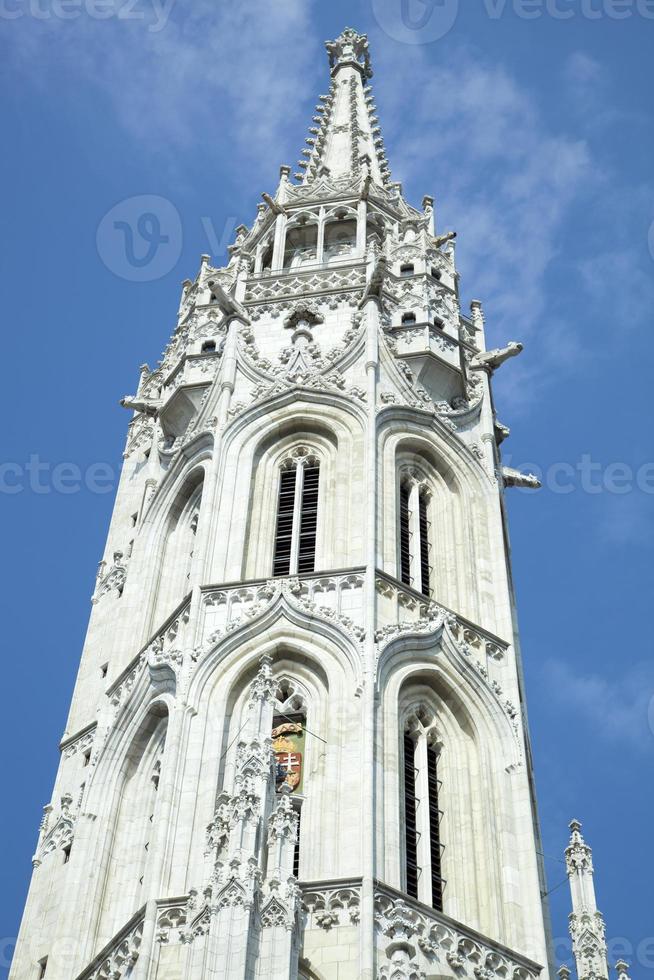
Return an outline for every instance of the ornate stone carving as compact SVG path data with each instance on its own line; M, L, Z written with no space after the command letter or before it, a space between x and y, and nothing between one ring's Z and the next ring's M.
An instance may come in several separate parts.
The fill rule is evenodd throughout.
M302 889L302 907L305 913L309 914L313 922L321 928L327 930L340 925L358 924L360 916L360 887L327 886L323 889Z
M66 760L71 758L80 752L84 753L90 749L94 740L97 726L95 723L91 729L83 732L78 736L71 739L66 740L62 748L62 758Z
M112 594L119 598L122 594L126 580L128 560L124 556L122 551L115 551L113 557L113 561L109 569L99 580L96 585L96 588L91 602L96 603L105 595Z
M499 348L475 354L470 363L471 368L476 369L483 369L492 373L507 360L520 354L523 349L523 344L511 341L503 348Z
M137 917L133 918L101 952L87 968L78 976L76 980L120 980L129 976L139 956L143 933L143 913L139 913Z
M54 820L52 807L45 809L39 843L36 852L32 859L33 866L38 867L47 855L57 850L69 847L72 843L74 837L77 815L73 810L73 799L71 793L65 793L60 800L59 812L54 814Z
M528 959L494 946L492 942L483 940L477 933L466 931L464 927L438 912L427 912L425 907L398 897L382 886L375 891L375 918L378 930L388 939L387 951L391 956L397 947L405 952L404 967L410 966L409 955L413 949L413 944L418 947L429 963L438 963L444 958L455 974L473 975L480 980L507 978L526 980L536 980L540 972L540 967Z

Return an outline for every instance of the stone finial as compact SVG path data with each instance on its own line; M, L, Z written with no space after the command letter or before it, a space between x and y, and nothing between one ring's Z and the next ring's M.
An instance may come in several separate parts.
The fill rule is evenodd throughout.
M341 67L347 65L355 67L360 70L364 79L371 78L373 73L371 69L367 35L360 35L348 26L334 41L327 41L325 45L329 56L330 69L333 75Z
M479 300L473 300L470 302L471 320L476 330L483 329L484 322L484 318L482 302Z
M435 234L434 198L429 195L424 195L422 201L423 214L424 214L428 221L428 231L432 238Z
M577 871L581 870L593 874L592 855L591 848L587 845L581 833L581 828L582 824L574 818L569 825L571 833L569 844L565 851L566 864L568 876L572 875Z
M558 977L562 980L569 980L571 973L570 969L566 966L562 965L557 972Z
M618 980L630 980L628 972L629 968L628 964L623 960L621 959L616 962L615 967L618 976Z
M272 659L269 655L265 654L260 657L260 668L253 681L250 688L250 703L261 702L267 702L272 703L274 699L275 682L272 676Z

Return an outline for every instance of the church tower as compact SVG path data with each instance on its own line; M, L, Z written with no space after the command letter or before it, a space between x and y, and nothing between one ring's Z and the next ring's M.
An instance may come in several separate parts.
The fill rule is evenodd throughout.
M238 227L227 267L215 268L205 255L194 280L185 280L173 335L157 368L142 367L136 394L122 401L132 413L113 517L94 592L90 623L64 737L52 801L46 805L33 861L34 870L11 980L433 980L534 980L553 976L504 508L505 487L538 485L534 477L502 466L499 445L508 434L493 410L491 377L522 345L486 350L481 303L460 310L454 234L437 228L433 198L411 207L390 173L370 85L368 39L349 29L327 45L331 86L318 102L297 174L284 165L274 195L264 194L253 224Z

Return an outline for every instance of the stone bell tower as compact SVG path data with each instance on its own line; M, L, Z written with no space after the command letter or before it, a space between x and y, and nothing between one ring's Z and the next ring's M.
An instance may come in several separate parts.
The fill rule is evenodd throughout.
M328 45L330 86L319 99L296 175L283 166L275 194L264 193L253 224L239 226L226 268L215 268L204 255L195 279L185 281L172 337L157 368L142 367L136 394L121 403L131 412L124 463L52 796L41 823L30 890L11 976L15 980L297 980L456 978L460 980L530 980L550 976L548 924L504 512L505 487L538 485L533 477L502 466L499 444L510 434L495 416L491 376L521 345L486 350L481 303L460 310L454 233L438 229L432 196L415 209L391 178L373 98L367 37L348 29Z

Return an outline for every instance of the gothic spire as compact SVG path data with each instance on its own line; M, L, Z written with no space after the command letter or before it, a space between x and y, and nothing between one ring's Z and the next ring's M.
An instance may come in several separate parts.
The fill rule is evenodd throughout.
M296 175L305 185L322 176L339 177L364 175L367 169L374 183L386 185L391 179L369 80L372 75L367 37L347 27L336 40L326 42L329 59L331 78L329 94L320 96L299 165L304 172Z
M581 823L574 819L570 824L571 836L565 855L567 872L570 883L573 910L569 918L569 925L577 971L578 980L607 980L608 976L607 948L605 938L605 926L603 917L596 904L593 876L592 852L581 833Z

